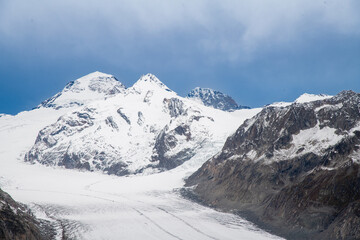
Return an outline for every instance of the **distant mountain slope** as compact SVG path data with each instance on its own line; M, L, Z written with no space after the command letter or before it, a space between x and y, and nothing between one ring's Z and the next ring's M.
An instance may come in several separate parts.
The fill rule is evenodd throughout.
M360 159L360 94L350 91L344 91L333 97L324 97L319 100L314 99L299 101L284 107L268 106L254 117L244 122L233 135L228 138L221 152L216 155L208 161L186 181L188 186L194 185L194 192L209 205L229 209L236 209L250 216L261 224L272 228L277 233L292 239L360 239L360 173L359 169Z
M211 108L179 96L153 75L149 74L143 76L131 87L125 89L111 77L101 77L97 74L95 79L91 74L74 82L82 85L81 89L89 89L90 85L100 86L95 82L100 81L101 85L95 93L96 98L87 104L83 103L79 108L74 109L63 115L54 123L46 127L40 131L34 145L25 156L25 160L31 162L39 162L46 165L56 165L68 168L76 168L94 171L103 171L110 174L124 175L146 171L160 171L173 168L180 165L195 155L198 150L212 142L219 141L225 141L226 137L234 131L238 125L239 114L227 112ZM69 98L62 99L63 93L51 103L43 106L58 108L67 104ZM72 102L78 102L77 96L83 94L82 90L73 94L73 84L67 92L71 91ZM106 85L102 84L106 80ZM113 97L103 97L109 95Z
M240 109L249 109L249 107L245 106L240 106L229 96L218 91L213 90L208 88L202 88L198 87L194 89L187 95L188 98L197 100L202 103L206 106L208 106L225 111L232 111Z

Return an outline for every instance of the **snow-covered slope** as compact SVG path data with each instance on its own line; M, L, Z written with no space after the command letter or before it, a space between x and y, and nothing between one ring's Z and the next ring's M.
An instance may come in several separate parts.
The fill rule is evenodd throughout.
M42 107L53 108L57 109L77 106L81 106L92 101L101 99L121 93L125 90L125 86L117 80L114 76L107 74L99 72L94 72L78 79L67 84L63 90L52 97L46 100L39 105L38 108Z
M239 105L229 96L218 91L213 90L208 88L203 88L197 87L191 91L187 96L188 98L202 103L206 106L209 106L218 109L226 111L232 111L240 109L249 109L249 107Z
M124 175L146 171L155 171L174 168L192 157L209 142L224 141L226 137L234 131L239 124L238 114L227 112L204 106L189 99L180 97L152 74L143 75L132 87L126 89L115 86L119 93L109 98L93 101L63 115L54 123L46 127L40 131L34 145L25 157L25 161L36 162L48 165L64 166L68 168L78 168L93 171L103 171L110 174ZM91 74L74 82L84 87L84 83L98 86L99 76L95 79ZM113 84L117 81L112 77L105 77L106 84L101 86L97 92L108 94L104 89L114 89ZM255 115L259 109L247 110ZM62 100L61 95L54 102ZM104 81L102 77L100 83ZM73 85L69 89L73 90Z

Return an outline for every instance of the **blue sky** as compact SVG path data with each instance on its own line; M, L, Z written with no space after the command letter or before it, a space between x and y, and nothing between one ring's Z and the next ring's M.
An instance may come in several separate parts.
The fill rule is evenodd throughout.
M127 86L131 86L142 74L152 73L172 89L183 96L196 86L209 87L231 95L240 104L255 107L278 101L292 101L304 92L334 94L345 89L351 89L360 93L360 2L356 0L285 0L213 1L197 0L193 1L127 0L129 1L61 0L48 1L44 0L1 0L0 5L0 113L14 114L21 111L30 109L61 90L66 83L94 71L100 71L112 74Z

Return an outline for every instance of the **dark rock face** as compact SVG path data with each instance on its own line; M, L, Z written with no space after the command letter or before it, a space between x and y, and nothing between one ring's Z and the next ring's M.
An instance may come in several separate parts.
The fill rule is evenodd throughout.
M252 217L254 221L268 228L272 228L274 232L291 239L360 239L360 216L359 212L360 200L360 94L349 91L344 91L332 98L301 104L293 104L284 108L269 107L264 109L252 119L246 121L226 142L221 152L205 163L200 169L187 179L187 186L196 185L194 192L207 204L229 210L237 210Z
M118 126L114 120L112 116L108 116L105 120L106 124L110 127L118 131L119 127L118 129Z
M103 170L109 174L114 174L118 176L124 176L128 174L129 174L129 172L126 168L127 166L126 164L122 162L118 162L118 163L113 164Z
M231 97L218 91L215 91L211 89L205 88L200 88L198 87L194 89L186 96L189 98L199 99L206 106L211 106L211 107L225 111L233 111L239 109L247 109L250 107L238 105Z
M51 239L54 237L54 233L49 229L42 228L40 222L33 217L28 211L25 207L17 203L6 193L0 190L0 239L17 240L21 240L25 239L30 240Z
M185 148L180 151L173 154L168 154L168 152L175 148L178 144L178 138L185 137L186 141L191 140L191 133L190 129L188 125L181 125L170 131L167 125L159 134L156 139L154 149L154 153L152 157L152 161L159 161L157 167L165 169L171 169L176 167L188 160L195 155L195 148Z
M131 123L130 119L122 112L122 109L118 109L117 112L126 122L126 123L130 125Z
M180 99L176 98L166 99L166 97L163 101L164 104L166 109L168 109L169 113L171 117L175 118L179 116L184 114L185 113L184 106L183 102Z
M215 121L210 117L206 117L201 115L197 115L201 112L197 112L193 115L189 114L190 108L185 108L185 104L178 98L173 98L167 99L166 97L163 101L165 111L168 112L172 119L172 121L163 128L156 136L151 161L154 163L153 166L162 170L168 170L177 167L190 159L195 155L197 150L201 147L202 142L206 140L203 136L195 136L191 129L193 125L201 120L206 119L211 121ZM186 117L187 121L182 121L176 122L182 117Z

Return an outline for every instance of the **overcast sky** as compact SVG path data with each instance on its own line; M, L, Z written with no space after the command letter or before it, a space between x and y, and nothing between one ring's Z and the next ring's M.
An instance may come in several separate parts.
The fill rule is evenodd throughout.
M103 0L0 0L0 113L14 113L30 109L61 90L66 83L94 71L100 71L112 74L127 86L131 86L142 74L153 73L169 87L183 96L196 86L213 88L230 95L240 104L255 107L278 101L292 101L304 92L334 94L345 89L351 89L360 93L360 0L285 0L211 1L199 0L189 1L131 0L127 1Z

